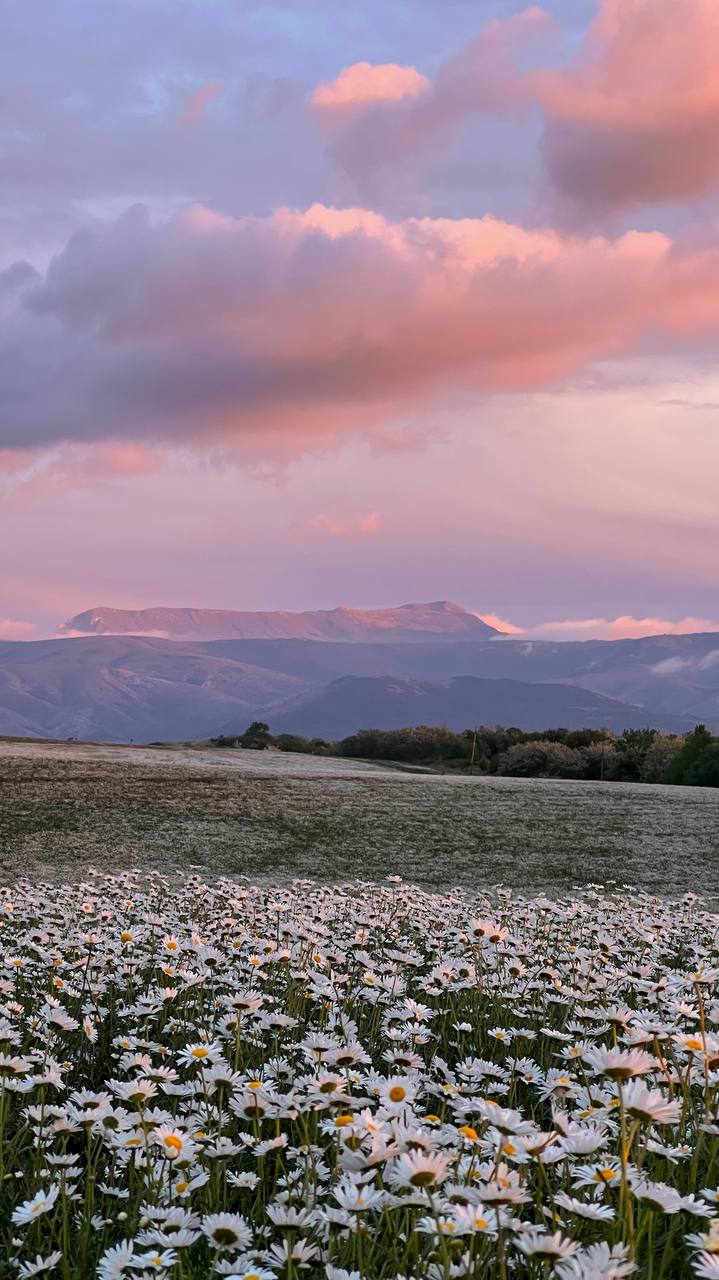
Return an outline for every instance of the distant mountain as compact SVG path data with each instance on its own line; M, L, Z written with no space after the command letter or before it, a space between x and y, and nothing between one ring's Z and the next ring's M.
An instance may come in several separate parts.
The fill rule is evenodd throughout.
M386 724L384 707L401 718L401 727L422 721L470 726L477 719L492 723L535 723L541 728L565 725L651 726L679 731L701 721L719 731L719 636L713 633L619 641L543 642L498 637L467 641L452 637L418 640L409 642L276 639L230 639L199 643L147 637L102 635L34 642L0 642L0 734L83 738L112 741L197 738L241 730L256 717L281 726L300 725L299 732L326 734L327 727L317 728L320 715L334 716L343 733ZM475 678L464 685L459 677ZM360 682L342 683L347 676Z
M204 736L231 716L242 725L255 718L258 709L307 687L307 683L287 674L265 670L187 644L137 637L90 637L77 640L0 643L0 734L113 741L177 740Z
M565 728L606 727L618 733L629 727L662 727L680 732L691 727L691 723L678 717L657 717L642 710L578 687L562 684L535 684L505 679L484 679L466 676L440 680L420 680L392 677L349 677L337 679L323 688L274 709L267 717L272 733L293 733L332 740L346 737L361 728L390 729L421 725L440 725L456 731L475 726L501 724L531 730L560 726Z
M408 644L318 644L296 641L225 641L216 646L229 657L288 673L316 685L344 675L393 675L423 679L434 679L462 675L536 682L571 683L662 714L684 716L719 724L719 633L697 633L612 641L597 640L562 642L534 641L513 638L447 643L439 641Z
M329 641L350 641L411 642L431 639L468 640L495 636L502 634L459 605L446 601L438 601L374 610L341 608L303 612L240 612L225 610L159 607L133 611L101 607L80 613L58 627L59 634L126 635L156 636L171 639L205 641L220 639L295 639Z

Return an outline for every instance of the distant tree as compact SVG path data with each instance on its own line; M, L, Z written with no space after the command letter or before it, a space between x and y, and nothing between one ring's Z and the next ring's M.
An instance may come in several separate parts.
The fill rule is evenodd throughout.
M308 740L298 735L284 733L277 736L274 740L274 744L280 751L295 753L308 753L310 750L310 744Z
M500 756L497 768L499 774L507 776L534 776L572 778L583 777L586 767L584 758L580 752L561 743L545 739L539 739L529 742L515 744Z
M251 723L246 730L238 739L238 743L242 748L249 749L262 749L272 743L272 738L269 731L269 726L263 722L257 721Z
M620 781L641 781L643 767L645 758L653 744L657 732L652 729L627 729L616 740L616 751L609 776L611 780Z
M336 744L339 754L356 758L375 759L390 759L405 762L433 762L437 764L458 759L465 761L469 759L471 750L471 736L456 734L442 727L432 726L419 726L414 728L391 730L364 729Z
M662 781L685 743L684 736L670 735L657 732L641 763L640 780L646 783L658 783Z
M585 777L592 780L608 780L611 776L615 764L616 748L613 738L601 738L601 739L589 742L579 748L585 761Z
M668 767L662 780L671 784L685 784L692 768L706 748L712 745L713 740L711 735L703 724L699 724L685 739L683 745Z
M686 784L692 786L719 787L719 742L715 741L703 749L686 771L684 780Z
M614 736L607 728L600 729L588 729L565 731L564 744L572 748L583 750L590 747L599 746L606 746L613 744Z
M308 739L298 735L284 733L273 738L273 745L281 751L293 753L316 754L338 754L336 746L322 739L316 738Z

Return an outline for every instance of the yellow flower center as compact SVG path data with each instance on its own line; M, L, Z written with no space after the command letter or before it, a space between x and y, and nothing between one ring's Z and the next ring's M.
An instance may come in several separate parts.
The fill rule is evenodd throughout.
M191 1054L194 1057L200 1059L207 1057L209 1051L204 1047L197 1047L192 1049Z
M353 1116L350 1114L341 1114L336 1117L334 1122L336 1127L345 1127L353 1122Z
M164 1142L165 1146L173 1150L180 1151L183 1145L182 1139L175 1135L171 1134L165 1137Z
M476 1141L478 1137L477 1131L469 1125L459 1126L458 1132L471 1141Z
M396 1085L391 1088L389 1092L389 1097L392 1102L397 1103L403 1101L406 1095L406 1091L402 1086Z

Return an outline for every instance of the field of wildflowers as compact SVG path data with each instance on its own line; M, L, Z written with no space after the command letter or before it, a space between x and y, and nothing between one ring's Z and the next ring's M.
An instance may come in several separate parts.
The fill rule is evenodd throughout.
M0 1277L176 1278L446 1280L450 1277L673 1280L719 1276L719 919L690 894L675 906L645 894L588 888L575 899L435 895L396 881L331 887L304 881L280 886L90 873L83 884L61 887L20 882L0 898Z
M341 883L358 875L380 882L389 870L431 890L503 883L525 893L567 894L586 880L630 882L650 892L679 897L689 887L710 899L719 894L719 789L537 779L485 778L400 774L352 762L267 752L182 750L75 744L0 743L0 881L13 882L20 872L33 880L74 881L83 877L89 863L106 872L140 865L164 873L191 869L206 877L248 875L254 882L307 877Z

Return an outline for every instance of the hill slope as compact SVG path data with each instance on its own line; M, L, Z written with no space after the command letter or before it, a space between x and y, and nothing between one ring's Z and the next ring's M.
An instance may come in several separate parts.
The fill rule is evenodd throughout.
M243 612L223 610L160 607L134 611L100 607L76 615L58 628L60 634L116 634L153 635L171 639L206 641L217 639L296 639L330 641L410 641L440 638L447 640L487 638L500 633L460 606L447 601L409 604L387 609L365 610L341 608L303 612Z
M571 683L666 716L679 715L719 725L719 636L714 632L613 641L538 642L512 638L472 641L427 641L410 644L319 643L290 640L221 641L211 647L234 659L289 673L316 686L343 675L371 676L392 675L422 679L438 679L462 675L536 682Z
M257 709L308 686L293 676L269 671L217 654L203 652L200 647L147 638L96 637L78 640L0 643L0 734L64 738L71 737L118 742L181 739L203 736L232 714L243 724L254 717Z
M531 730L555 727L608 727L618 733L629 727L657 727L655 716L612 699L566 684L533 684L504 679L485 679L464 676L441 680L417 680L392 677L349 677L337 679L321 690L274 709L268 717L271 730L332 739L344 738L361 728L389 729L420 725L440 725L456 731L477 725L501 724ZM679 731L690 727L689 722L663 717L664 727Z

